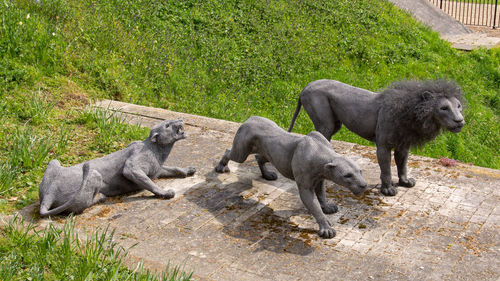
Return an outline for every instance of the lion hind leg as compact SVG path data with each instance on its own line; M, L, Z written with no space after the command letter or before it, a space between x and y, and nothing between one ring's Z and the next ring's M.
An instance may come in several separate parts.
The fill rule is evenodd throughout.
M51 209L53 202L54 199L52 194L47 194L42 200L40 203L40 205L39 212L41 216L46 216L48 213L49 215L49 210Z
M49 209L49 204L53 204L53 198L58 195L51 193L46 197L51 199L49 200L44 198L41 203L40 210L40 215L43 217L47 216L56 215L66 211L74 212L75 213L79 213L88 206L88 203L82 201L79 199L89 197L88 192L93 191L96 187L89 186L89 182L92 182L91 178L96 172L90 169L90 165L86 161L82 167L82 179L80 187L74 193L70 199L63 204L53 209ZM93 197L89 198L92 199ZM89 195L92 196L92 194Z
M56 159L54 159L49 162L45 172L41 183L39 187L39 191L40 205L39 211L42 216L44 216L49 213L49 211L52 207L55 198L54 198L57 194L57 183L53 183L60 172L61 167L60 162Z
M223 156L217 165L215 169L218 173L228 172L230 171L227 165L228 165L229 160L234 161L238 163L243 163L247 158L250 153L249 151L241 151L236 149L235 151L234 146L232 150L227 149Z
M336 121L334 123L334 127L331 133L332 133L331 135L333 136L334 135L340 130L342 126L342 122L339 122L341 121L336 119Z
M227 166L229 160L239 163L243 163L248 157L252 152L254 154L252 142L251 144L252 138L244 123L238 130L234 138L233 143L231 150L227 149L222 158L219 162L215 169L217 173L229 172L229 168Z
M324 98L322 99L308 99L307 101L303 101L303 106L310 118L314 125L316 131L320 132L329 142L332 136L339 131L342 126L341 122L335 115L330 106L328 99Z
M100 192L103 187L104 187L104 183L102 177L102 175L96 170L91 170L87 185L86 191L88 200L87 205L83 208L87 208L95 204L104 202L106 200L106 196Z
M269 170L267 168L265 165L268 161L269 163L268 159L263 156L259 154L256 154L255 157L259 166L262 176L264 179L272 181L277 179L277 175L276 173Z

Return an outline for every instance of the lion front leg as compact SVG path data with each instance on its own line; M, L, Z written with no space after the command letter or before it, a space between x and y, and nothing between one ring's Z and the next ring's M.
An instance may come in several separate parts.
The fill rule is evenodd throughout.
M380 177L381 181L381 193L387 196L395 196L397 192L396 186L392 185L391 166L391 149L386 146L382 145L377 145L377 158L381 173Z
M318 223L319 227L318 235L323 238L329 239L334 237L336 234L335 230L331 228L331 224L330 223L324 214L318 201L313 199L316 195L313 189L314 188L310 188L299 179L298 178L297 183L301 200L310 213L311 213Z
M147 190L151 192L157 196L162 198L169 199L174 197L175 193L173 189L164 190L157 186L138 165L134 165L132 162L128 161L125 164L123 171L123 176L132 182L136 184L139 188Z
M407 178L407 162L409 151L409 147L395 149L394 156L397 167L398 175L399 180L398 185L405 187L411 187L415 186L416 181L412 178Z
M316 182L314 189L319 203L324 214L332 214L338 212L338 206L333 203L327 203L326 197L326 193L325 189L324 182L323 180Z
M185 177L194 175L195 171L197 170L193 167L189 166L186 168L164 166L163 166L162 166L160 171L157 176L158 177Z

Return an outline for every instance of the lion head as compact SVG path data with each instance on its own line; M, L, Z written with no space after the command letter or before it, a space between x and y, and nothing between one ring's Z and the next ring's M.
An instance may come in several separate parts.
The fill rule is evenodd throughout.
M337 184L341 185L348 188L352 193L356 195L360 195L366 190L367 184L362 175L362 172L359 166L353 161L349 159L342 157L336 157L333 161L324 165L323 169L323 173L326 178L331 180Z
M172 144L177 141L186 138L186 134L184 130L184 123L182 119L177 119L175 120L165 120L158 124L153 127L150 132L149 138L151 142L156 143L159 145L167 145Z
M464 97L460 88L456 83L446 80L429 80L425 81L403 81L394 83L387 89L382 92L381 109L388 113L394 129L392 136L392 141L396 146L403 145L421 145L433 139L439 134L442 129L445 129L455 133L460 132L465 123L462 113L463 109Z

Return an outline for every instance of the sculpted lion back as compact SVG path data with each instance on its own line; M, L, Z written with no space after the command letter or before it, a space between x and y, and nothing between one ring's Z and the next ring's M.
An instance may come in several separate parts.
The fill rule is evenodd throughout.
M227 150L215 169L218 173L229 172L227 165L230 160L240 163L244 162L250 154L255 154L262 176L269 181L277 179L276 173L268 170L265 165L269 161L283 176L296 181L302 202L315 218L319 225L319 236L326 238L331 238L336 235L325 215L337 212L338 208L335 204L327 204L326 199L325 188L323 183L326 178L338 184L349 188L353 193L358 195L364 192L367 185L362 176L359 166L351 160L339 156L333 149L328 141L319 132L313 132L305 136L294 135L283 130L272 121L262 117L255 116L250 118L240 126L234 138L231 150Z
M173 190L163 190L154 183L150 178L178 176L183 177L193 175L196 170L192 167L183 168L163 166L175 142L185 138L184 123L180 118L176 120L166 120L156 125L151 129L149 137L141 142L137 141L133 142L124 149L110 154L106 156L69 167L64 167L56 160L52 160L49 164L39 187L40 209L40 216L56 215L65 212L79 213L92 205L105 200L106 196L114 196L146 189L159 197L169 199L175 195Z
M407 177L407 160L410 148L414 146L419 146L434 139L444 129L456 133L460 132L465 123L462 113L464 100L463 94L460 88L456 83L446 80L404 81L394 83L380 94L332 80L317 80L308 84L301 93L288 131L291 132L302 105L310 117L317 131L321 132L328 140L344 125L351 131L370 141L375 142L377 147L377 157L381 172L381 192L385 195L393 196L397 193L396 186L392 183L390 166L391 150L393 149L399 177L398 184L405 187L411 187L415 186L415 180Z

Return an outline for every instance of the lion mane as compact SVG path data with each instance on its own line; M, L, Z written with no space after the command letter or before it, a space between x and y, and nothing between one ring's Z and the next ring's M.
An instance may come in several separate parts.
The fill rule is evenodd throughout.
M387 112L393 124L394 131L390 137L391 142L397 147L409 146L421 146L427 142L432 140L440 134L442 127L434 117L434 113L437 101L441 98L457 98L464 106L465 98L459 86L455 82L447 80L432 80L418 81L406 80L393 83L387 89L383 90L380 96L380 110Z

